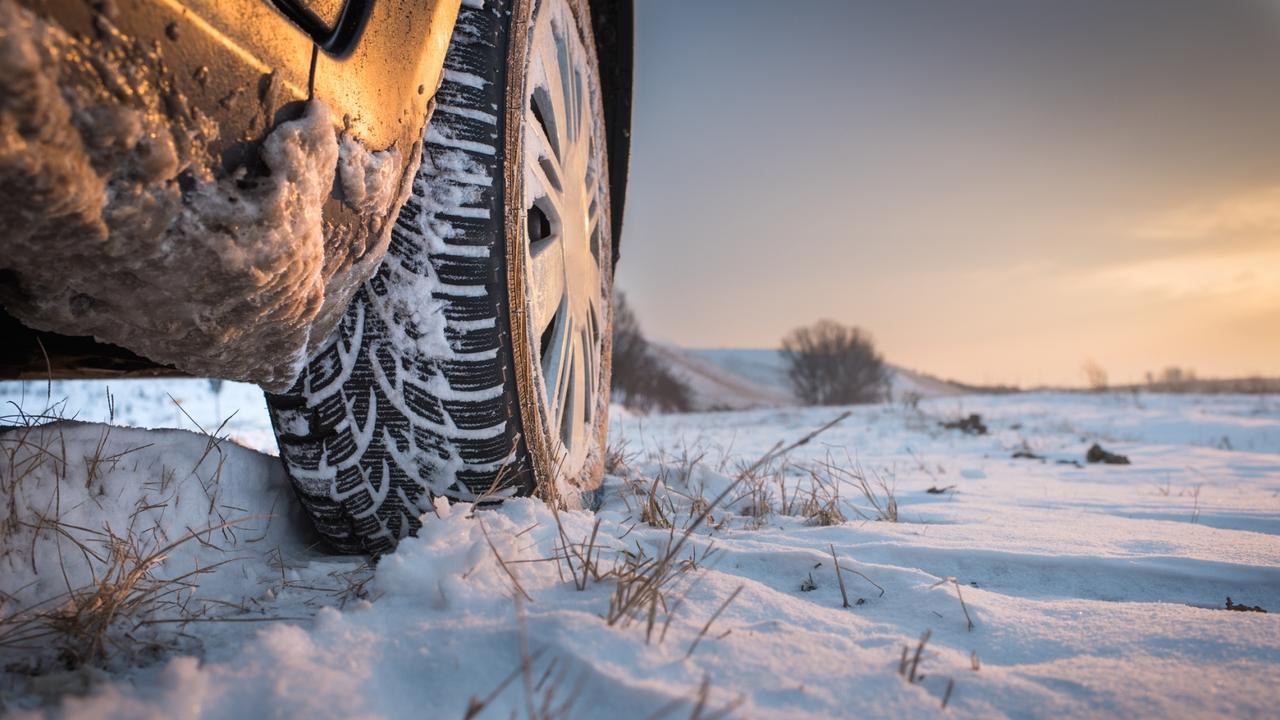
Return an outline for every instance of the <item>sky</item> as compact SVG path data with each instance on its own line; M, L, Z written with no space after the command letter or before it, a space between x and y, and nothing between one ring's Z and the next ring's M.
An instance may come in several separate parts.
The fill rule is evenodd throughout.
M867 329L891 363L974 383L1083 384L1083 364L1095 361L1118 383L1170 365L1192 367L1202 376L1280 375L1280 0L794 0L637 0L635 113L624 237L617 281L650 337L692 347L776 347L791 328L828 318Z

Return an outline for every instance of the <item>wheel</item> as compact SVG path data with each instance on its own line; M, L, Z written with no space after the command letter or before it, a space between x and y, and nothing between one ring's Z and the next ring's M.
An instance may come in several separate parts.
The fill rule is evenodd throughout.
M599 73L586 3L575 0L487 0L464 3L457 22L410 198L399 214L386 257L288 393L266 395L284 464L318 529L339 552L385 553L420 527L420 517L433 498L483 502L536 493L568 508L592 503L600 485L608 408L612 271L610 217Z

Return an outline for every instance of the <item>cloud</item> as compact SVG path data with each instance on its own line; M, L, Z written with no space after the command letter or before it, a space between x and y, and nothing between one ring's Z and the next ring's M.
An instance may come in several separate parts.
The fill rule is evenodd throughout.
M1167 211L1135 226L1130 233L1133 239L1158 242L1161 247L1144 247L1147 256L1112 262L1086 273L1087 286L1096 291L1138 295L1162 301L1194 301L1204 303L1203 309L1234 313L1280 310L1280 186L1268 186Z
M1142 239L1220 242L1248 240L1262 240L1280 244L1280 185L1253 190L1230 197L1201 203L1167 212L1139 225L1135 234Z
M1229 253L1200 252L1113 265L1094 272L1090 278L1101 288L1119 292L1152 295L1168 300L1193 300L1208 303L1230 312L1251 312L1270 309L1280 309L1280 243L1274 247Z

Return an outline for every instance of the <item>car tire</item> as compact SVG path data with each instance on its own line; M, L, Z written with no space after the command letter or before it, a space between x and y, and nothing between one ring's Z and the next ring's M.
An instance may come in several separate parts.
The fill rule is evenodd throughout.
M534 493L568 508L593 504L602 476L609 389L612 261L603 115L591 24L585 2L571 0L472 0L461 7L410 196L399 215L386 256L375 275L358 290L337 329L322 343L288 393L266 395L282 459L319 532L338 552L382 554L416 531L435 498L481 503Z

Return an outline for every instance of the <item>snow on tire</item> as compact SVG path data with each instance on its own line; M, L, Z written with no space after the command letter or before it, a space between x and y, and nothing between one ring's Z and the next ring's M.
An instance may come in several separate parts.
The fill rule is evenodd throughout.
M526 89L524 72L508 83L509 67L524 67L525 53L540 7L521 1L466 2L460 11L410 197L400 212L383 265L355 295L341 322L311 358L291 390L266 396L283 460L300 499L323 536L340 552L383 554L421 526L419 518L434 497L469 501L532 493L538 485L563 486L565 448L547 435L559 431L543 418L550 406L541 373L548 347L528 330L529 301L524 288L539 288L527 265L526 218L510 209L525 196L520 158L524 128L509 109L508 95ZM591 325L596 336L577 334L578 357L604 358L585 386L593 395L576 403L598 414L576 454L571 487L586 490L598 484L608 390L608 292L612 265L605 251L601 286L603 311ZM585 182L602 186L603 141L593 143ZM576 21L580 42L589 23L584 7L565 14L568 0L540 0ZM593 86L592 136L601 133L598 86ZM602 213L607 234L607 189L591 212ZM608 236L592 238L593 247L610 247ZM538 428L532 441L522 432L526 425Z

